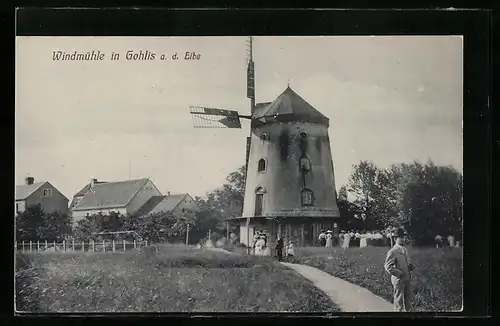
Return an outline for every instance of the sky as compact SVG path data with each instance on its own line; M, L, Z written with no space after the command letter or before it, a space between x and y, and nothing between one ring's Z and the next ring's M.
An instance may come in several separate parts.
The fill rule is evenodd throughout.
M194 129L189 111L191 105L237 110L242 114L249 114L250 103L246 96L247 37L16 37L15 179L18 186L28 174L38 181L49 181L69 199L93 178L107 182L149 177L162 193L189 193L193 196L202 196L223 184L227 175L245 163L245 138L249 133L249 121L242 120L242 129ZM394 163L433 160L436 164L452 166L462 172L463 39L459 36L405 36L289 37L255 37L253 44L257 102L271 102L289 86L331 120L329 129L337 190L347 182L353 165L369 159L382 168ZM85 53L94 50L106 54L103 61L53 61L53 51L71 52ZM126 59L126 51L141 52L156 53L155 60L137 61ZM200 54L200 60L183 60L187 51ZM162 53L169 58L177 52L180 60L159 60ZM120 60L109 60L112 52L120 54Z

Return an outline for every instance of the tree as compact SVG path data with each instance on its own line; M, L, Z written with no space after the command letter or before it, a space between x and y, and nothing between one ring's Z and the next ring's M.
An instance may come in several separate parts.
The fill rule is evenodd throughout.
M42 217L44 214L42 210L39 206L33 205L35 206L28 206L25 211L21 212L17 214L15 222L16 230L16 241L35 241L39 239L37 234L37 230L43 225L43 219Z
M181 212L160 212L141 217L129 219L125 226L129 230L133 230L146 240L157 243L173 241L184 239L188 228L192 228L195 223L195 215L193 211L184 208Z
M420 169L413 169L413 175L409 183L403 192L402 204L403 214L407 216L405 225L413 239L420 244L427 244L432 243L436 234L447 235L454 235L456 239L461 237L462 231L462 224L463 214L462 210L463 182L461 174L451 167L439 167L430 162Z
M190 238L195 241L205 238L210 229L214 235L219 234L225 234L226 230L224 220L231 217L241 216L243 211L244 192L245 184L245 166L241 166L237 171L230 173L226 179L227 182L217 189L207 194L207 198L196 197L197 209L195 213L196 217L196 223L193 228Z
M342 228L352 228L351 222L353 221L355 214L357 214L357 209L355 205L348 200L348 193L347 186L343 185L339 190L338 194L337 203L340 215L339 226Z
M61 241L67 236L72 235L72 221L71 217L67 214L62 214L58 212L50 214L42 214L41 219L42 217L41 225L37 231L38 238L49 241Z
M115 212L111 212L108 214L104 214L100 212L99 213L87 216L84 218L78 221L74 229L73 234L74 238L79 241L83 241L87 240L91 238L93 233L108 232L113 232L122 231L124 226L126 225L126 217L119 213Z
M28 206L26 210L17 214L15 221L16 231L16 241L60 241L66 236L71 234L71 219L69 215L56 212L48 214L43 211L39 206L34 205L32 206Z
M356 207L358 212L357 215L361 215L364 219L364 223L365 228L372 229L382 227L384 223L384 219L379 219L380 215L387 214L389 204L384 192L383 187L386 180L383 172L374 165L373 162L366 161L362 161L357 165L353 165L353 170L349 178L349 186L348 190L352 193L355 198L353 203Z

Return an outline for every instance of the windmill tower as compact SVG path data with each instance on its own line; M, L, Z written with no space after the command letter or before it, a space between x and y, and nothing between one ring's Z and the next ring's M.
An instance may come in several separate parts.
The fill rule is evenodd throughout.
M254 63L252 56L252 37L249 41L249 56L247 72L247 96L250 100L251 115L241 115L236 111L192 106L191 111L195 120L195 127L224 128L241 128L240 118L251 119L250 135L247 139L246 177L243 216L230 219L240 227L240 241L248 246L253 246L253 236L256 230L264 230L268 235L268 241L273 242L278 233L299 245L314 245L318 236L322 229L332 229L339 217L335 187L334 170L328 132L329 119L309 104L288 86L273 102L255 103Z

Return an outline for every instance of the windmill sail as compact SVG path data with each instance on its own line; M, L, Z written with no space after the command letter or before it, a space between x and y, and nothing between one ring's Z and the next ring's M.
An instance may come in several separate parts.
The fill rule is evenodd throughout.
M195 128L241 128L241 124L240 117L237 111L221 109L191 106L190 109L193 120L193 124Z

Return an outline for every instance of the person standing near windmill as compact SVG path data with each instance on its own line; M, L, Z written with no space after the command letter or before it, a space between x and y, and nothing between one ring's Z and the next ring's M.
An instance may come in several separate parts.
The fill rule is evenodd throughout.
M411 283L411 272L415 266L411 263L405 243L408 242L407 233L401 228L399 228L394 231L395 245L388 251L384 266L385 270L391 275L391 282L393 286L394 310L398 312L408 312L411 308L411 296L412 292Z

